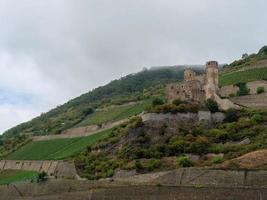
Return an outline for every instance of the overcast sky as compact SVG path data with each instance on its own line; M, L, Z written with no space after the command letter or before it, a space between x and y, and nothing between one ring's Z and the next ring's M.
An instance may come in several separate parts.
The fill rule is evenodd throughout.
M215 59L222 63L230 62L240 57L242 53L250 53L254 52L267 43L267 0L261 0L0 0L0 133L17 124L28 120L68 100L114 79L140 70L144 67L163 65L190 64L203 64L210 59Z

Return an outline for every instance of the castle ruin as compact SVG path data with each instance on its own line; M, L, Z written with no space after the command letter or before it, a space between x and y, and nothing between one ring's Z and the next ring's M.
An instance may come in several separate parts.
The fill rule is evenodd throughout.
M169 102L171 102L176 99L187 101L198 102L203 102L208 99L212 99L218 103L220 109L226 110L230 108L235 108L239 107L228 99L221 99L219 95L219 69L217 61L207 61L205 69L205 75L198 75L192 70L188 68L184 70L184 81L179 83L172 83L167 85L166 92L167 98Z

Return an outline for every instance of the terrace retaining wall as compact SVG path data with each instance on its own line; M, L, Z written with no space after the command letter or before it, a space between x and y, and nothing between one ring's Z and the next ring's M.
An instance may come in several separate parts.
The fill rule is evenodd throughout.
M129 200L158 200L162 199L192 200L228 200L232 199L239 200L263 200L267 199L267 170L226 170L216 169L194 168L187 168L177 170L132 176L132 177L114 179L113 181L108 180L96 181L86 181L53 179L39 184L32 183L4 186L0 186L0 199L10 200L11 199L46 199L44 200L55 199L75 200L82 199L107 200L112 199Z
M55 176L63 178L75 178L77 175L75 166L73 162L61 161L28 161L8 160L0 160L0 170L23 170L28 171L45 172L50 176Z

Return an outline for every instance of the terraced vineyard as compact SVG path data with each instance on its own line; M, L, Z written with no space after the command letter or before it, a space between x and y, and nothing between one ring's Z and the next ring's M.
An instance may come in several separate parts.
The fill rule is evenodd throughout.
M107 137L111 130L107 130L90 136L85 137L73 138L63 139L59 139L44 141L37 141L31 142L22 147L13 153L7 156L5 159L12 160L58 160L73 156L74 155L80 152L97 141L106 137Z
M148 99L133 105L120 106L108 108L106 110L98 111L91 115L76 126L77 127L81 126L85 126L97 124L102 124L104 123L117 121L128 118L128 117L136 115L142 112L147 106L151 105L152 100L150 99Z
M7 184L20 182L27 181L33 181L37 179L38 174L37 172L27 171L22 171L10 170L6 170L4 171L0 171L0 185L4 185Z
M243 71L238 71L226 73L221 74L219 77L219 82L220 86L230 85L235 84L242 82L248 82L252 81L259 80L267 79L267 68L256 68L254 69L250 69Z

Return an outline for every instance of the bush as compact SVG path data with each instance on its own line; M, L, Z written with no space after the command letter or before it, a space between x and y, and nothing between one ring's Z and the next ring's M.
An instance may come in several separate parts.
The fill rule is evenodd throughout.
M193 164L190 159L186 156L180 156L179 158L178 156L177 162L179 166L184 167L189 167L193 166Z
M149 160L149 161L146 165L146 169L149 171L153 171L154 169L159 168L161 164L160 161L161 160L156 159L153 159Z
M183 103L185 102L179 99L175 99L172 103L177 106Z
M263 121L264 119L262 115L258 113L254 114L251 118L251 121L254 123L258 123Z
M221 157L215 157L212 159L212 163L215 164L219 164L223 162L225 160Z
M144 168L140 161L138 160L136 160L134 166L137 171L143 170Z
M250 90L251 89L247 88L246 83L239 83L235 85L239 87L239 91L237 91L237 96L239 96L248 95L250 91Z
M263 87L258 87L257 90L257 94L260 94L265 92L265 88Z
M38 180L36 181L41 182L45 181L49 178L48 177L47 173L43 171L44 172L39 173L38 176Z
M207 152L207 150L210 145L210 144L207 137L202 136L198 136L194 142L192 142L187 150L192 153L202 154Z
M213 113L218 111L219 110L217 102L211 99L207 99L205 103L205 104L209 111L213 112Z
M225 117L224 122L234 122L238 120L239 118L239 112L237 110L233 109L228 109L225 114Z
M154 107L155 107L159 105L163 105L164 103L164 101L160 98L155 98L154 100L153 98L152 105Z

